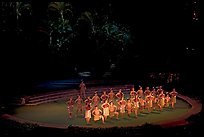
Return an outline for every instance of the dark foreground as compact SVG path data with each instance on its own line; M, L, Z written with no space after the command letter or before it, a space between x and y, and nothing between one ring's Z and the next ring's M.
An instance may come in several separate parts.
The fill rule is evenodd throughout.
M192 116L189 120L191 123L190 125L180 126L169 128L163 128L159 126L157 126L146 124L140 127L119 128L117 127L103 129L103 128L96 129L92 129L73 127L71 126L66 129L56 129L41 127L31 124L20 124L13 121L9 121L7 120L1 119L1 136L38 136L42 135L49 136L96 136L100 135L103 136L107 135L112 136L196 136L200 135L201 132L202 134L202 126L200 122L201 118L201 114L200 114L196 116Z

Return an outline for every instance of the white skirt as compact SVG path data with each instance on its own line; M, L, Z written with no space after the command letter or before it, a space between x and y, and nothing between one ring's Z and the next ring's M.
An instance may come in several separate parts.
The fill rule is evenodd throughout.
M91 110L86 110L85 113L85 118L91 118Z

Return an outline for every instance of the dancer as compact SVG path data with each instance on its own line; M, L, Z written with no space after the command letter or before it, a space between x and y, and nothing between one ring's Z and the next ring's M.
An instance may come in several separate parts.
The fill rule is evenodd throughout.
M109 115L109 109L110 103L109 105L108 100L106 100L101 106L103 110L104 121L105 120L107 120L107 118Z
M162 111L165 103L165 93L164 95L163 91L162 89L158 97L159 101L158 103L160 104L158 104L160 108L160 111Z
M136 92L134 88L135 87L133 87L130 92L130 100L132 101L136 94Z
M146 100L147 104L146 102L147 107L149 113L150 112L152 111L153 103L153 97L151 93L149 91L149 95L146 96Z
M178 93L177 93L175 88L172 88L174 89L170 92L171 98L171 104L172 108L175 108L176 98Z
M91 114L91 108L92 110L91 105L92 104L86 104L85 109L85 119L87 124L90 124Z
M135 114L135 118L137 118L139 113L139 106L140 108L139 104L139 100L137 94L133 100L133 109Z
M143 90L141 86L139 86L139 90L138 88L137 93L139 96L140 97L142 98L143 96Z
M169 102L170 104L171 99L168 93L167 94L165 98L165 107L169 108L167 107L169 107Z
M144 112L143 111L145 108L145 103L146 103L145 99L143 99L140 95L139 98L140 108L140 112Z
M127 112L129 118L132 112L133 106L133 104L129 98L126 105L126 108Z
M81 82L79 86L79 90L81 98L86 98L85 91L86 93L86 86L83 80L81 80Z
M77 106L76 115L77 116L78 116L79 111L82 116L82 110L83 108L82 103L83 101L80 95L78 95L78 97L75 101Z
M104 124L105 123L104 118L102 114L102 111L97 107L99 106L95 106L95 107L92 112L92 114L94 117L94 122L96 122L101 119L102 119L102 123Z
M120 90L116 93L117 101L120 101L123 97L124 99L124 92L123 94L121 89L118 89Z
M152 92L150 91L149 87L146 87L145 92L144 90L144 95L147 96Z
M108 92L108 96L109 102L113 101L115 97L115 93L114 93L112 88L111 87L109 94Z
M123 117L125 113L126 104L126 100L125 102L124 97L121 97L123 98L119 101L118 102L119 107L120 111L120 113L122 116Z
M89 95L85 101L84 100L85 104L86 105L90 104L91 106L92 102L92 100Z
M97 91L95 91L95 93L93 97L92 98L93 104L94 106L98 106L99 102L100 102L100 98L97 93Z
M116 117L117 120L118 118L119 113L117 111L117 106L115 105L114 104L112 100L110 103L109 109L110 113L110 118L114 117L115 115Z
M69 118L72 118L72 114L74 106L74 101L72 97L70 97L70 99L66 102L67 106L67 107Z
M108 98L108 94L107 96L106 91L103 91L103 93L100 98L102 101L102 103L106 103L105 102Z

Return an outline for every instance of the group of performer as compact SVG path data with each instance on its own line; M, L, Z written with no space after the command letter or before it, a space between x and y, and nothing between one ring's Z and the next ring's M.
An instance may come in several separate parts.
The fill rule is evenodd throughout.
M81 97L81 93L74 101L73 97L70 97L66 103L68 112L69 118L72 118L74 107L75 105L76 107L76 116L80 115L84 116L85 119L87 124L90 124L90 121L93 115L94 122L95 121L102 120L102 124L103 123L110 118L116 117L116 119L125 115L126 112L129 117L133 112L136 119L137 118L139 113L143 112L146 108L148 112L155 110L157 110L162 111L164 107L175 108L176 99L177 93L175 88L169 93L164 91L160 85L157 89L153 87L151 91L149 87L147 87L144 91L141 85L137 91L135 91L134 87L130 90L128 97L125 98L125 95L121 89L116 93L114 92L112 88L111 88L109 92L103 91L102 95L99 96L97 91L95 91L94 95L91 97L89 96L84 99Z

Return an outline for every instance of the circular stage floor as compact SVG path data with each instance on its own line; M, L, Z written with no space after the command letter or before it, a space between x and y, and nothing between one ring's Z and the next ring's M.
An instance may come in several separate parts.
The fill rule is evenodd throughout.
M86 123L83 115L80 115L76 116L76 113L72 118L68 118L68 115L65 102L64 101L60 101L42 104L37 106L25 106L15 109L15 113L14 116L20 118L31 121L34 121L42 123L54 124L58 124L63 127L63 126L66 127L67 125L82 126L96 127L100 126L104 127L125 126L136 126L141 125L147 123L155 123L155 124L160 122L173 120L177 117L181 117L182 116L190 110L191 106L186 102L180 99L178 100L177 98L177 102L176 107L174 110L171 108L164 108L162 112L159 110L152 111L150 114L145 108L145 111L139 114L137 119L135 118L133 113L129 118L126 114L124 117L120 116L119 115L119 119L114 118L110 119L107 119L107 120L104 125L103 125L101 121L95 123L92 118L91 125L87 125ZM76 112L76 110L73 111Z
M155 110L150 113L146 110L139 114L137 120L132 113L129 118L126 113L124 117L119 116L119 119L114 118L110 119L110 117L103 125L101 121L94 122L92 116L91 124L87 125L83 115L76 116L75 111L72 118L68 118L67 108L65 100L60 100L52 102L40 104L41 105L27 106L21 106L16 108L13 115L6 114L2 115L6 118L14 120L23 123L31 123L46 127L62 128L66 129L67 127L72 126L92 128L96 128L101 127L99 128L120 127L131 127L140 126L146 124L160 125L164 127L181 125L188 124L188 123L185 119L192 115L200 112L203 106L198 102L192 99L187 97L188 96L179 95L176 104L175 109L170 108L164 108L163 111Z

